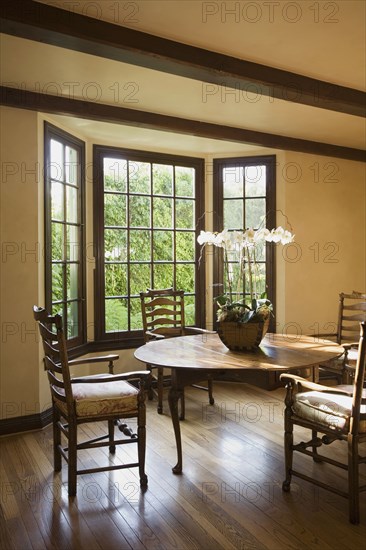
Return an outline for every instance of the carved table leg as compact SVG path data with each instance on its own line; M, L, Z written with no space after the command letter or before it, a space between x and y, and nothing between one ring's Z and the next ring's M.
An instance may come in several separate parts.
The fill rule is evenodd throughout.
M174 431L176 443L177 453L177 463L172 469L173 473L178 474L182 474L182 447L180 426L178 408L178 402L182 395L183 391L177 389L173 384L169 391L168 398L169 405Z

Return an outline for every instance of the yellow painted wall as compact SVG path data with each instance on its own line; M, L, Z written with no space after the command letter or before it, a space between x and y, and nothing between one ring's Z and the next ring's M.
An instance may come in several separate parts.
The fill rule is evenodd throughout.
M334 332L337 319L338 296L340 292L366 291L366 166L362 163L296 153L286 152L283 166L280 162L277 169L278 189L280 200L294 228L296 245L290 245L284 257L279 250L278 276L279 290L282 285L285 298L285 306L280 319L279 330L285 328L292 332L300 331L307 334ZM278 302L282 299L278 294Z
M39 209L39 188L42 177L42 168L38 162L38 148L43 146L38 142L37 129L37 113L2 107L0 112L1 122L1 241L2 247L1 270L1 386L0 390L1 404L1 417L6 418L37 413L40 409L40 375L42 367L39 358L38 336L32 314L32 306L39 300L39 269L43 262L43 243L39 241L38 223L43 211Z
M365 164L303 154L261 149L256 154L277 154L277 224L284 224L283 212L287 216L296 235L296 244L288 249L286 258L279 248L277 256L277 305L276 318L280 330L313 334L316 327L322 332L332 332L337 318L337 303L339 291L366 290L365 221ZM1 419L36 413L49 405L49 394L41 360L42 354L36 334L35 329L31 309L34 304L44 305L43 214L43 116L30 111L1 108L1 229L2 251L1 274L1 324L2 330L0 375ZM88 255L87 267L88 303L88 340L93 339L93 308L92 301L94 260ZM142 367L133 357L132 350L122 351L116 372ZM212 178L209 169L206 174L206 211L212 211ZM92 175L88 169L86 185L88 213L92 211ZM87 221L87 243L90 251L93 238L91 217ZM87 165L92 162L92 143L87 141ZM232 154L223 156L240 156L240 150L236 149ZM207 294L211 292L208 278ZM209 164L213 157L205 157Z

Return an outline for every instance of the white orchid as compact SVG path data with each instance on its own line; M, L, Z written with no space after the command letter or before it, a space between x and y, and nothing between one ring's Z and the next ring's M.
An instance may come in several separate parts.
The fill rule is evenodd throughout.
M272 309L272 305L263 292L258 299L257 282L260 278L260 269L256 259L257 255L257 249L261 250L266 242L285 245L294 241L294 234L280 226L274 229L261 228L257 230L249 228L244 231L230 231L226 229L218 233L201 231L197 239L198 243L203 245L202 252L206 245L214 246L223 250L224 274L226 282L227 292L216 299L219 307L218 316L220 320L239 320L243 322L253 321L257 318L264 318L269 315ZM250 306L243 299L243 288L245 279L249 282ZM237 277L238 288L233 293L234 275L234 263L238 264Z

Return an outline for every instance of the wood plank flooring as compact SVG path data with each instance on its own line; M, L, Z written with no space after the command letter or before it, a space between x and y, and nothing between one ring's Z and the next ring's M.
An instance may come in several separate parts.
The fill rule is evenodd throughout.
M156 401L147 402L147 454L146 469L149 479L148 491L141 493L136 469L78 476L78 496L70 500L67 495L67 469L64 463L61 474L53 474L52 429L48 427L41 431L5 437L0 440L1 505L0 510L0 547L4 550L81 549L94 550L193 550L282 550L286 549L349 550L365 548L366 532L366 501L361 503L361 524L355 527L348 522L347 500L298 479L294 480L291 493L283 493L281 487L284 475L283 444L283 388L270 392L245 384L219 382L214 384L215 406L208 406L206 393L192 388L186 390L186 420L181 423L183 443L183 474L175 477L170 470L177 460L173 432L166 402L164 415L156 414ZM345 486L346 474L324 464L314 464L308 457L299 456L296 461L308 473L316 470L337 486ZM91 466L109 460L107 449L98 449L91 453L84 450L80 462ZM340 443L329 447L327 451L331 456L346 459L346 447ZM90 424L80 428L80 436L102 433L100 424ZM118 449L118 457L128 452L128 460L135 453L131 446ZM362 483L366 483L365 470Z

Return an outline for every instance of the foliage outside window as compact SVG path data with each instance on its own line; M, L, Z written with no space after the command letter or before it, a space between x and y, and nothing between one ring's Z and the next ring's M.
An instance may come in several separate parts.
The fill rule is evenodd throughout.
M67 339L72 347L79 345L85 340L85 287L83 258L84 254L84 210L83 205L84 181L84 143L72 136L46 123L45 128L45 197L46 289L46 309L54 314L58 313L62 315Z
M250 228L256 230L264 228L271 229L275 227L275 156L257 156L214 160L214 196L216 231L226 229L230 231L242 231ZM256 247L256 291L259 295L265 293L274 305L275 299L274 260L274 248L264 241L261 245ZM239 296L243 299L250 297L251 292L249 279L241 276L240 267L234 258L228 258L228 268L230 272L232 288L239 289ZM222 262L216 261L214 273L214 282L217 296L229 291L223 275Z
M186 325L200 323L200 297L199 290L203 274L197 272L196 258L198 253L196 239L199 232L198 221L202 213L202 176L203 162L199 159L178 157L95 146L94 166L97 173L94 196L96 217L97 279L96 307L97 337L106 340L113 338L128 339L141 337L142 321L139 293L149 288L165 288L172 287L185 290Z

